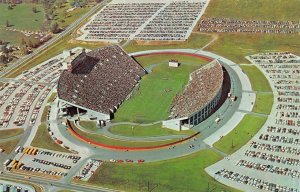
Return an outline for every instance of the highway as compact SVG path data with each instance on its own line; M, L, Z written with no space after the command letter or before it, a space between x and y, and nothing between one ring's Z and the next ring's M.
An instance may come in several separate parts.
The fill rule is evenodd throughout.
M109 189L105 188L89 186L84 185L80 185L72 184L62 183L58 181L50 181L49 183L49 179L37 178L38 177L33 177L26 180L28 180L28 181L42 186L49 187L55 187L59 188L72 190L76 191L93 192L116 192L116 190ZM7 179L17 180L25 181L24 176L15 174L7 173L2 173L4 174L0 175L0 179Z
M56 35L44 44L33 51L32 53L25 56L19 59L14 63L11 64L6 68L2 71L0 73L0 77L3 77L8 74L16 68L17 68L23 64L24 64L32 59L36 56L40 54L44 51L49 47L58 41L62 38L69 34L72 30L76 29L83 21L93 15L97 10L103 6L104 6L111 0L103 0L102 2L93 7L90 11L85 14L80 18L70 25L63 31L60 33Z

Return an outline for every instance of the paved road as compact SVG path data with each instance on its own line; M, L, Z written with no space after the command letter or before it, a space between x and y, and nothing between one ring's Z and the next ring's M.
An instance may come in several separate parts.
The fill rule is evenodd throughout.
M30 54L23 57L19 59L14 63L9 65L10 66L4 69L4 70L0 72L0 77L2 77L6 75L12 71L16 68L23 64L24 64L36 56L40 54L44 51L49 47L55 43L59 40L67 35L73 30L77 28L84 20L88 18L92 15L101 7L107 4L110 0L103 0L102 2L93 7L90 11L85 14L79 19L70 25L62 32L55 36L44 44L36 49Z
M40 185L47 187L53 186L55 187L73 190L77 191L92 192L114 192L117 190L114 190L98 187L89 186L81 185L70 184L64 183L57 181L50 181L47 179L33 177L29 179L28 180L28 181ZM24 181L24 177L23 176L10 173L3 173L0 177L0 179L9 179L20 180Z

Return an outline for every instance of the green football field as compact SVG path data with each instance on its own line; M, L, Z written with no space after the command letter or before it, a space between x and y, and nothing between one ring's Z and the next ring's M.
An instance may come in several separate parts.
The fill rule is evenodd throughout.
M137 90L133 91L133 96L122 104L115 114L114 122L129 122L146 123L158 121L166 119L169 115L169 111L173 99L176 94L183 90L189 79L189 74L207 62L198 58L179 55L155 55L151 56L140 57L135 60L145 67L154 64L158 64L152 69L152 73L145 75L140 82L140 86ZM177 68L172 68L168 67L168 61L171 59L176 59L183 64Z

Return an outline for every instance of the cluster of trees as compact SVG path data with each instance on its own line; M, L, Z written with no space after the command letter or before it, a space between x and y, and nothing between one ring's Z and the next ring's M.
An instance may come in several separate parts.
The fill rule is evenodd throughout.
M0 60L0 64L6 64L13 59L12 58L10 55L10 52L12 52L12 49L10 48L8 48L8 43L6 42L4 42L0 40L0 53L1 51Z

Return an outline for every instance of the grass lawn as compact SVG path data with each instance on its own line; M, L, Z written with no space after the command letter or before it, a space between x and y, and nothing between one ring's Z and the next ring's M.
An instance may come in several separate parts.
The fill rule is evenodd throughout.
M240 66L245 74L249 77L251 84L253 90L256 91L264 91L271 92L272 90L268 81L262 72L255 66L248 66L242 65Z
M60 145L53 141L48 132L47 127L45 123L41 123L43 124L39 125L37 132L31 144L31 146L41 148L57 151L63 152L70 153L68 150L60 146Z
M5 154L6 153L8 154L12 152L18 143L20 139L18 139L20 138L4 142L0 142L0 148L5 150Z
M101 165L87 183L99 186L112 188L131 192L144 191L148 191L148 182L151 189L155 187L153 191L158 192L190 192L213 191L229 191L234 192L239 190L228 187L217 182L204 171L205 168L214 163L222 159L220 155L210 150L204 150L191 155L170 160L150 163L138 164L115 164L106 162Z
M0 132L0 139L4 139L12 137L19 135L23 133L23 129L19 128L15 128L17 129L2 130Z
M132 97L124 102L115 114L114 122L127 122L148 123L166 119L169 115L169 110L171 106L174 96L184 88L188 81L190 73L192 72L207 62L198 58L190 57L184 57L177 55L155 55L151 56L140 57L136 60L143 66L147 66L151 64L159 64L152 69L152 73L145 75L140 82L140 87L134 91ZM168 67L168 61L173 58L177 59L183 64L178 68L172 68Z
M183 131L177 131L165 128L163 128L161 124L153 124L155 125L145 126L140 126L124 125L120 125L114 126L109 128L109 131L114 134L119 135L133 137L142 137L157 136L176 135L190 135L195 134L195 131L191 130Z
M42 114L41 118L41 122L43 122L47 121L47 116L49 108L49 106L45 106L45 107Z
M71 122L72 127L74 130L76 132L85 138L87 138L93 141L100 142L104 144L110 145L113 146L135 147L142 147L155 146L169 143L174 142L180 140L178 139L174 139L158 141L136 141L138 142L132 141L126 141L109 138L99 134L95 134L89 133L84 132L77 128L73 122Z
M53 102L57 96L57 92L53 92L49 98L47 102L48 103Z
M55 9L56 16L54 20L58 23L60 27L64 28L68 26L78 19L92 8L92 5L84 7L85 8L78 8L72 11L67 12L66 16L65 13L67 10L71 8L71 6L69 2L66 3L62 5L64 6Z
M300 0L289 0L288 2L284 0L238 0L240 1L234 0L211 0L207 8L203 17L205 18L210 17L224 17L240 19L259 20L299 20L299 14Z
M8 20L10 25L14 25L10 27L12 28L24 30L40 30L44 22L45 17L44 14L44 10L41 5L37 4L19 4L16 6L11 10L8 9L8 4L0 4L0 27L6 27L6 21ZM37 9L38 13L33 13L32 8L34 7L38 8Z
M252 111L258 113L266 114L270 114L272 108L273 102L273 94L271 93L266 94L262 93L258 93L260 94L256 94L256 99L254 107Z
M16 31L11 31L3 29L0 29L0 40L11 43L11 44L16 45L21 45L22 39L22 37L25 41L28 40L29 40L34 43L38 41L39 40L29 37L26 36L20 32Z
M220 139L220 140L213 145L216 148L226 153L227 154L231 154L239 149L247 143L261 128L264 124L267 118L267 117L258 116L252 115L246 114L248 115L245 115L241 122L228 134Z
M245 59L245 56L261 52L280 51L288 51L292 52L296 54L300 54L300 39L298 34L287 34L289 35L281 34L257 34L235 33L218 33L217 35L219 36L218 40L206 48L204 50L210 51L225 57L237 63L251 63Z
M171 44L165 45L160 44L154 45L146 45L138 44L137 42L133 41L127 45L124 49L125 51L129 53L146 50L163 49L173 49L177 48L181 49L188 48L192 48L199 49L205 45L212 40L212 39L211 35L207 34L192 33L188 40L187 40L183 42L176 42Z
M87 121L83 120L79 122L80 126L81 126L86 129L92 131L97 131L98 129L95 121Z

